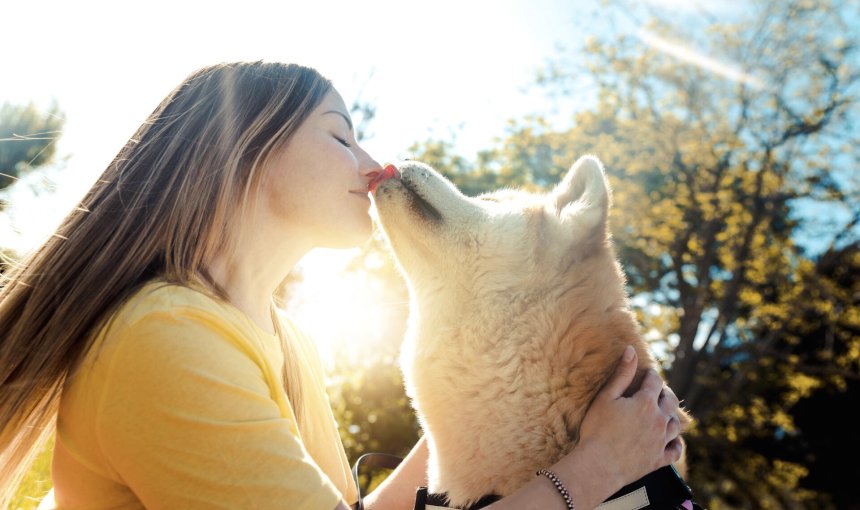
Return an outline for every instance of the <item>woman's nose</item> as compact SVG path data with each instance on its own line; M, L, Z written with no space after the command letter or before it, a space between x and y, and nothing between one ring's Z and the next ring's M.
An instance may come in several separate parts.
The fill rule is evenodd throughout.
M382 171L382 165L368 154L362 150L362 151L359 163L359 170L362 176L366 177L367 179L371 180L378 176Z

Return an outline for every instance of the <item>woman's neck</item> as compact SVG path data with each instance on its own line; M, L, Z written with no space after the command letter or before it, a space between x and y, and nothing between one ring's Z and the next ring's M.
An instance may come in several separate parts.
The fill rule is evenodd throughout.
M275 249L271 245L251 248L246 243L239 254L229 257L223 255L214 257L207 265L207 270L212 280L225 292L230 303L245 314L264 331L274 334L275 331L271 313L272 297L284 279L307 250L293 250Z

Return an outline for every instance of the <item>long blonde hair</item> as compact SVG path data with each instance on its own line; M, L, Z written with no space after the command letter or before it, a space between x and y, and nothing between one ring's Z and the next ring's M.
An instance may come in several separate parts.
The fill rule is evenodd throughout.
M237 232L264 177L259 170L273 151L284 145L331 88L331 83L314 70L293 64L238 62L205 67L193 73L171 92L145 121L54 234L0 279L0 470L0 509L6 506L36 453L52 431L63 383L89 349L97 333L116 309L148 280L157 276L184 285L202 277L217 298L230 299L208 275L206 264L215 253L235 253ZM284 386L298 415L301 409L301 390L297 381L297 371L281 333L286 359Z

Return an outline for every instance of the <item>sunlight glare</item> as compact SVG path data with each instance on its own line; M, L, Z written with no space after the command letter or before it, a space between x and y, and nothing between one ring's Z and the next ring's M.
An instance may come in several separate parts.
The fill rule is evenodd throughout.
M636 34L641 40L653 48L687 63L694 65L735 82L743 83L757 90L763 89L766 85L761 79L743 71L736 65L722 62L700 53L680 43L667 40L656 35L645 29L639 29Z
M383 355L395 355L398 350L408 308L408 301L395 298L399 291L365 271L350 271L347 266L360 250L331 250L317 249L308 254L297 266L302 279L295 287L284 312L315 340L325 367L330 374L336 358L346 356L354 363L368 365Z

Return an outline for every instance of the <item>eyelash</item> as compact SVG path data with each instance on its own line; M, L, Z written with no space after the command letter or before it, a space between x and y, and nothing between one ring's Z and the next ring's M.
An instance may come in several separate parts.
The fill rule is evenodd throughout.
M348 148L351 148L352 146L346 140L341 138L337 136L334 136L334 137L337 141L343 145Z

